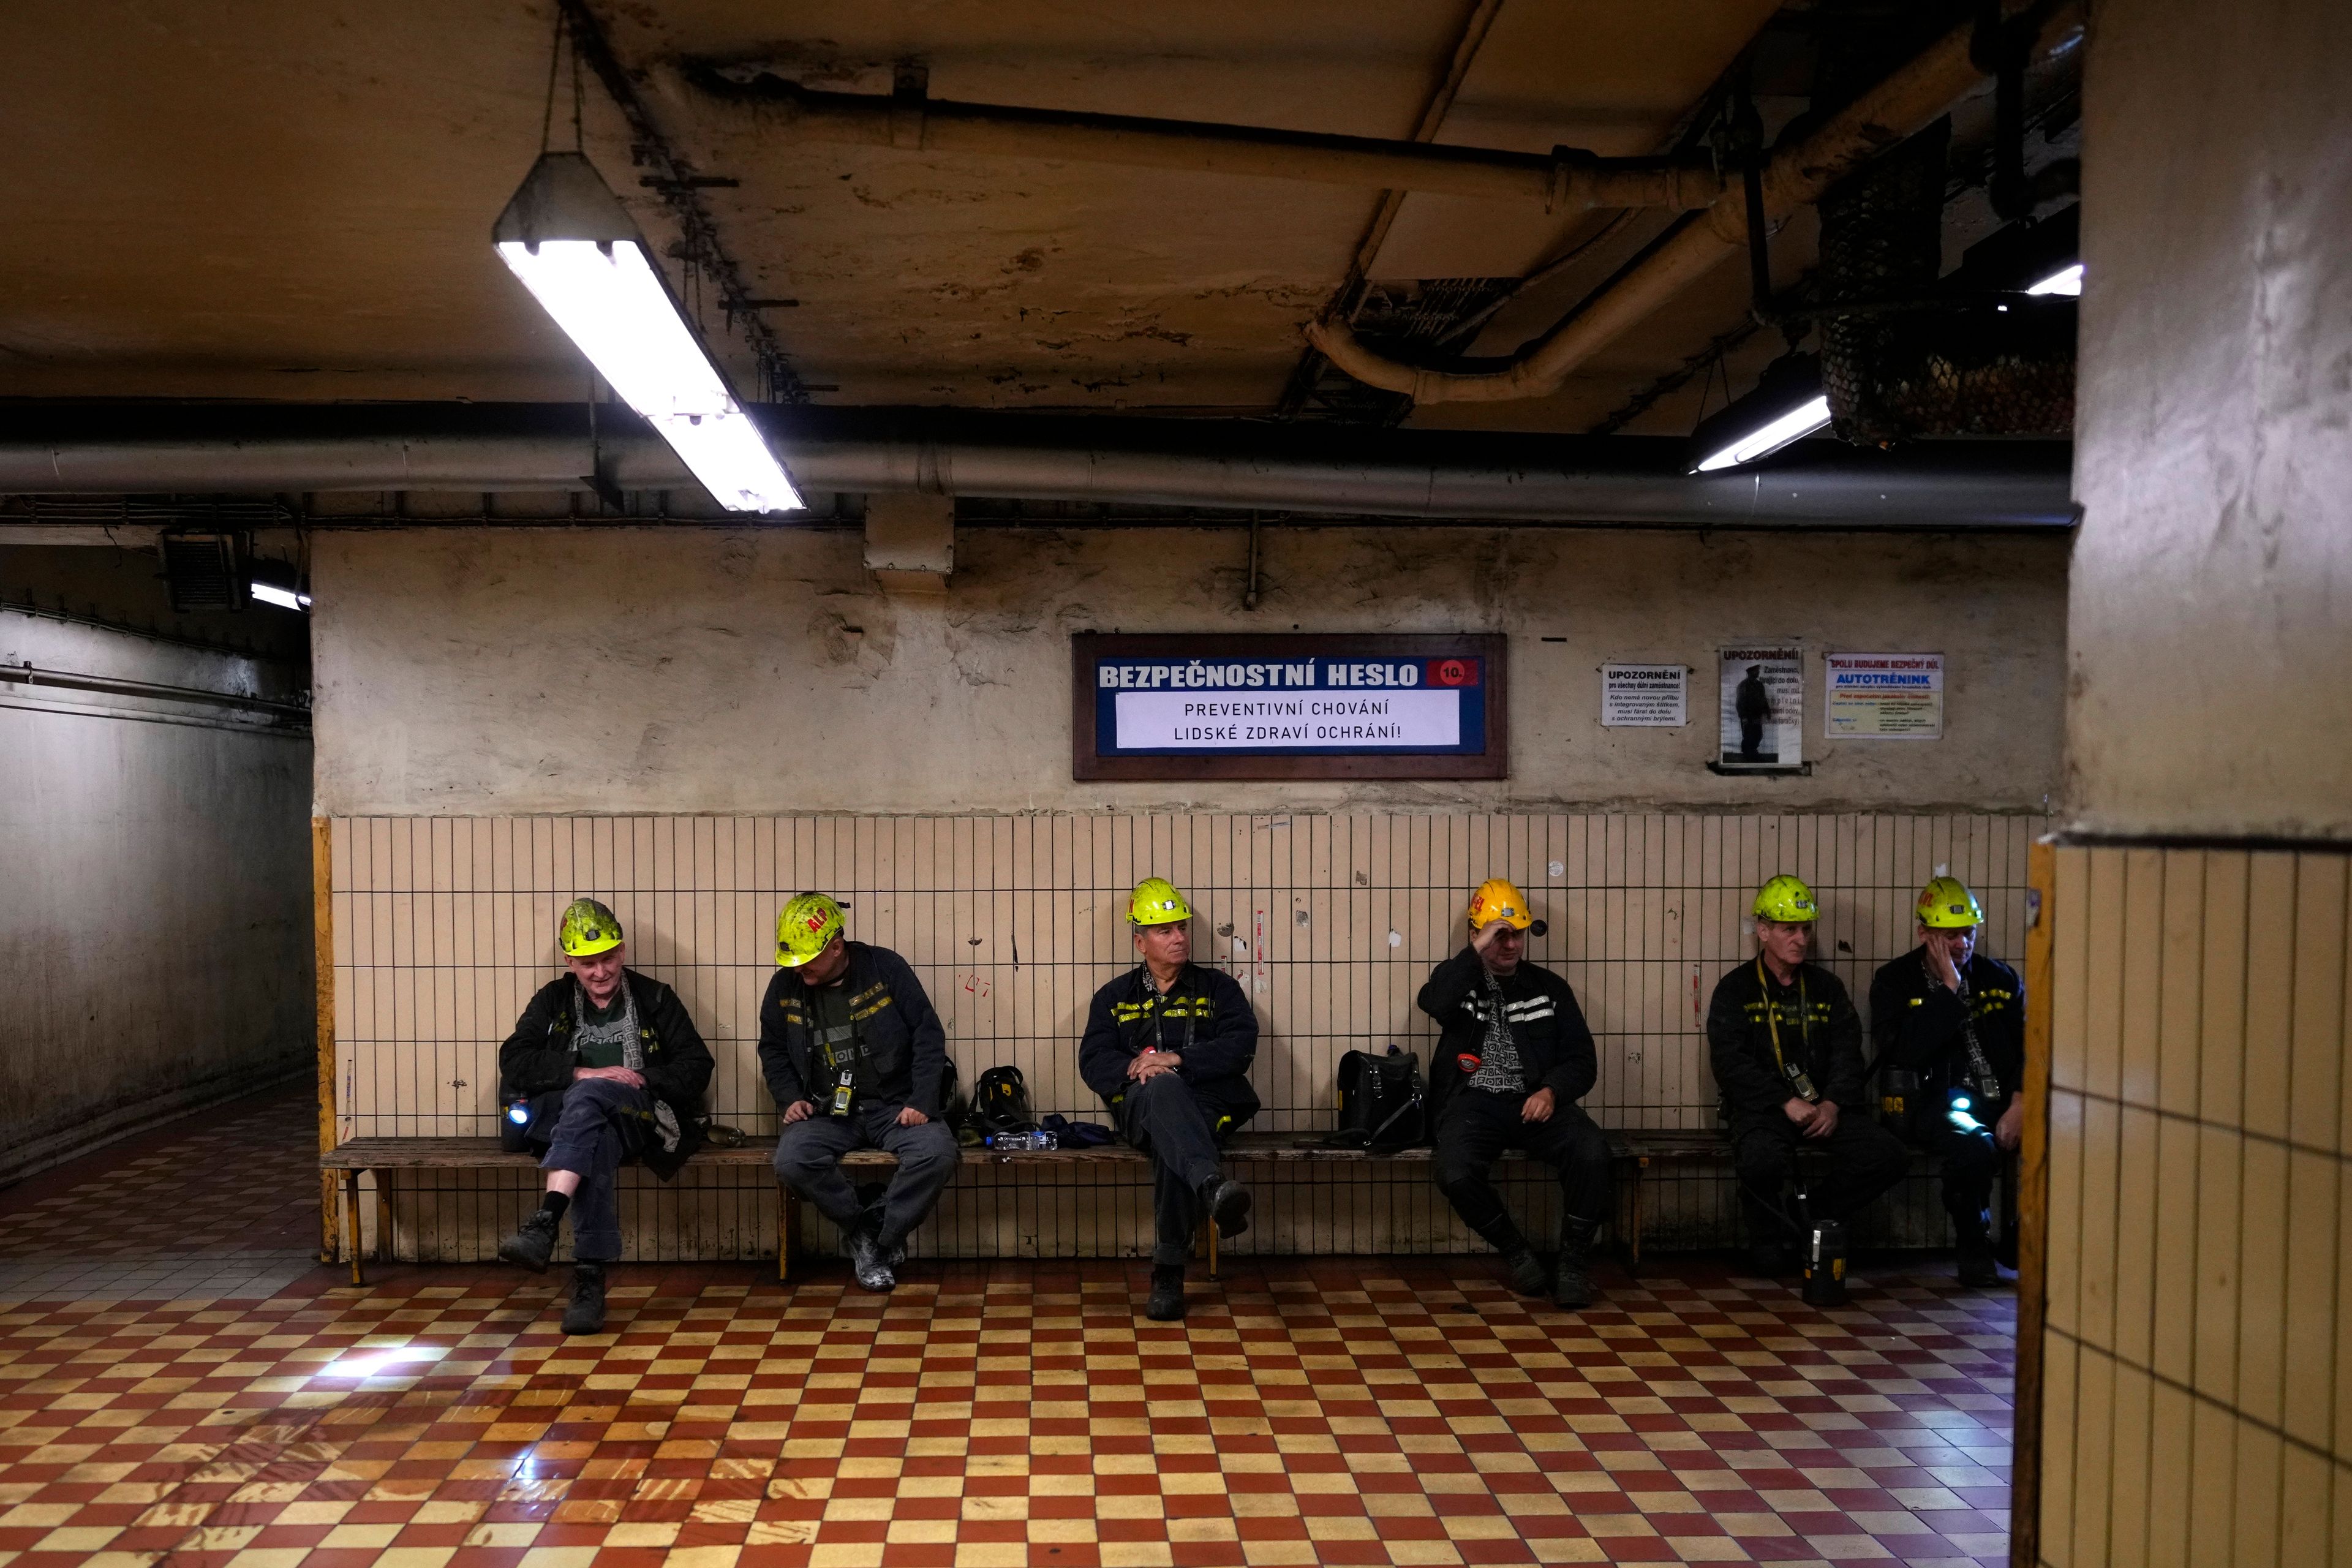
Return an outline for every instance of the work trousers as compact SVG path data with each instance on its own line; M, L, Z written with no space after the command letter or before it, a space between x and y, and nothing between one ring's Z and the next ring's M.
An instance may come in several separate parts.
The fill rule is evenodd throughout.
M961 1152L954 1136L937 1118L915 1126L900 1127L896 1120L903 1107L887 1101L857 1104L846 1117L817 1115L782 1129L773 1162L779 1178L846 1234L866 1223L865 1206L856 1189L840 1167L843 1155L863 1148L878 1148L896 1157L898 1168L883 1193L875 1238L886 1248L898 1245L929 1215L957 1170Z
M2005 1157L1988 1129L1963 1131L1942 1123L1928 1135L1927 1148L1940 1161L1943 1202L1955 1226L1964 1236L1971 1229L1989 1232L1990 1191L1994 1178L2001 1173ZM2013 1197L2005 1191L2005 1211L2013 1209Z
M1826 1139L1806 1139L1782 1111L1736 1115L1729 1129L1735 1163L1751 1224L1761 1236L1784 1236L1787 1228L1766 1205L1780 1203L1782 1192L1794 1176L1799 1149L1820 1152L1827 1169L1808 1183L1811 1218L1847 1221L1904 1176L1908 1154L1900 1139L1856 1109L1844 1108L1834 1131Z
M1201 1189L1220 1172L1220 1156L1215 1123L1223 1110L1214 1101L1203 1100L1172 1070L1129 1085L1115 1110L1120 1131L1131 1146L1154 1157L1155 1266L1182 1265L1190 1256L1193 1236L1202 1216Z
M573 1258L580 1262L611 1261L623 1255L616 1199L617 1172L623 1163L641 1153L654 1135L653 1100L646 1091L609 1079L578 1079L563 1091L560 1109L551 1120L543 1114L534 1121L530 1133L549 1142L541 1169L573 1173L581 1178L567 1211L572 1224Z
M1498 1093L1461 1084L1449 1093L1440 1112L1434 1137L1434 1173L1437 1184L1467 1226L1497 1248L1507 1253L1528 1245L1491 1180L1491 1164L1506 1149L1517 1148L1555 1169L1560 1187L1561 1216L1599 1223L1610 1211L1611 1166L1606 1137L1580 1105L1559 1102L1549 1118L1539 1122L1523 1120L1524 1093Z

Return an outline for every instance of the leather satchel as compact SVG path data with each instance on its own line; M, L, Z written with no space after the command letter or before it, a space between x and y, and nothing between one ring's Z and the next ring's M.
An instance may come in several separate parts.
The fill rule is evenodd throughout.
M1391 1044L1384 1055L1352 1050L1342 1056L1338 1068L1339 1110L1338 1131L1325 1141L1328 1147L1363 1148L1371 1153L1387 1153L1425 1143L1429 1139L1426 1086L1418 1056Z

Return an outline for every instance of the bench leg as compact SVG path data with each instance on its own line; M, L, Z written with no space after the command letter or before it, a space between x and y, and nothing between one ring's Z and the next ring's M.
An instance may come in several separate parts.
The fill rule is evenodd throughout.
M778 1263L777 1279L781 1283L789 1278L789 1263L793 1240L798 1229L798 1194L779 1184Z
M1208 1239L1209 1279L1213 1282L1219 1280L1219 1233L1215 1222L1212 1220L1207 1223Z
M337 1212L341 1186L337 1173L331 1170L322 1170L321 1174L320 1206L321 1230L317 1258L320 1264L331 1265L337 1261L339 1253Z
M361 1210L361 1172L355 1169L346 1173L344 1186L344 1202L348 1252L352 1284L358 1287L364 1284L361 1247L362 1237Z
M1631 1197L1631 1217L1629 1239L1630 1271L1637 1271L1641 1264L1641 1253L1644 1218L1644 1174L1650 1163L1649 1156L1637 1156L1635 1163Z

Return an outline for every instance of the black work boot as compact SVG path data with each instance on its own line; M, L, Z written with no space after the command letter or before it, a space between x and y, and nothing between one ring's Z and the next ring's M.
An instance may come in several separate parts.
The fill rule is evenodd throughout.
M1503 1253L1510 1288L1520 1296L1541 1296L1548 1287L1549 1278L1541 1261L1523 1241Z
M583 1262L575 1266L573 1279L573 1296L561 1323L565 1335L591 1335L604 1332L605 1321L605 1283L604 1268L601 1263Z
M1151 1273L1150 1292L1145 1310L1147 1318L1160 1321L1181 1321L1186 1315L1187 1306L1184 1289L1184 1267L1178 1265L1154 1265Z
M882 1230L884 1218L884 1205L877 1198L866 1204L863 1212L859 1228L878 1237ZM904 1237L882 1248L887 1266L894 1271L906 1261L908 1254ZM867 1189L860 1188L861 1197Z
M1567 1215L1562 1222L1561 1241L1552 1281L1552 1292L1556 1305L1565 1309L1580 1309L1590 1306L1594 1295L1589 1272L1591 1250L1598 1222Z
M1220 1237L1229 1238L1248 1229L1253 1201L1250 1189L1236 1181L1216 1175L1202 1184L1200 1195L1205 1210L1215 1225Z
M2001 1282L1984 1215L1967 1216L1954 1216L1957 1253L1957 1273L1958 1281L1963 1287L1986 1288L1997 1286Z
M849 1247L854 1274L859 1284L867 1290L887 1293L895 1289L896 1278L888 1250L873 1232L861 1229L851 1236Z
M527 1268L533 1272L543 1272L547 1268L556 1242L560 1221L555 1214L543 1207L532 1212L515 1233L502 1239L497 1251L500 1260Z
M1775 1279L1791 1272L1792 1265L1788 1247L1777 1235L1759 1233L1750 1241L1748 1250L1748 1268L1753 1274L1767 1279Z

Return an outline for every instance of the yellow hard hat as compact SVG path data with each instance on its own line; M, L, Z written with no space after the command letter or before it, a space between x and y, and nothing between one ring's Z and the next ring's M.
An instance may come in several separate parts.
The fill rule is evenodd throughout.
M1178 923L1190 921L1194 913L1183 896L1167 879L1148 878L1138 884L1131 894L1129 918L1131 924L1140 927Z
M782 967L797 968L817 958L844 930L845 921L842 909L835 900L818 891L803 891L789 900L779 913L776 931L776 963Z
M1813 892L1804 881L1794 875L1781 874L1773 877L1763 885L1755 898L1751 911L1754 916L1781 923L1809 923L1817 921L1818 910Z
M1963 881L1948 875L1938 875L1931 879L1921 892L1916 907L1919 923L1930 929L1966 929L1983 924L1983 910L1978 899Z
M569 904L562 916L559 931L559 946L567 957L589 957L620 946L624 939L621 924L609 908L593 899L580 898Z
M1472 931L1482 930L1490 922L1499 920L1520 931L1528 930L1534 919L1525 894L1507 879L1496 878L1485 881L1472 895L1467 909L1467 917Z

